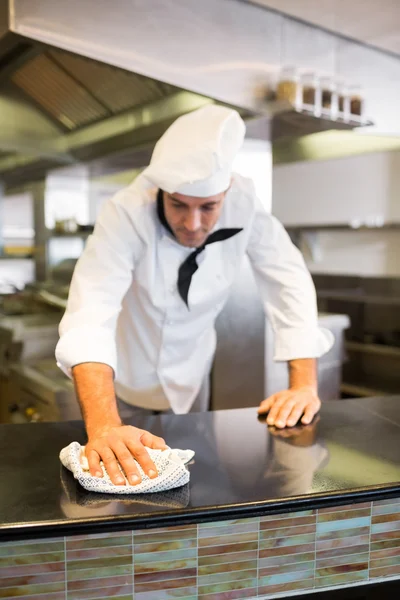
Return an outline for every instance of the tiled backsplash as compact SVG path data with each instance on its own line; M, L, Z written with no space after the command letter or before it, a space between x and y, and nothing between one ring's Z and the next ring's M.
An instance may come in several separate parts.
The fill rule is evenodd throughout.
M90 599L139 600L225 600L265 598L276 594L355 583L400 575L400 498L353 505L254 518L152 529L17 542L0 543L0 598L28 600L86 600Z

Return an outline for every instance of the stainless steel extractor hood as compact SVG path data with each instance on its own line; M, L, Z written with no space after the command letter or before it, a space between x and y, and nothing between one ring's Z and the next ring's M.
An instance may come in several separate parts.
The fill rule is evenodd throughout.
M245 93L249 72L237 66L236 89L228 87L233 77L229 69L219 77L220 84L226 79L227 85L222 91L216 87L215 70L224 69L224 64L211 66L207 78L200 72L197 79L178 69L168 83L159 80L160 71L155 62L149 62L141 74L100 61L91 56L82 56L82 44L77 42L61 43L57 34L60 25L54 15L47 14L53 23L52 42L63 45L62 49L49 44L44 36L18 25L16 14L31 11L36 24L44 22L40 13L46 6L49 11L57 9L54 4L31 2L24 0L0 0L0 179L9 187L43 178L46 172L54 167L129 153L121 160L129 163L132 168L145 166L155 142L170 124L178 116L211 102L221 102L238 108L246 120L262 116L262 121L255 120L250 128L252 137L269 135L272 139L296 137L328 129L348 127L297 113L289 105L269 104L255 87ZM108 2L81 1L72 3L79 12L73 15L81 30L86 22L93 38L92 11L100 11L96 23L104 23ZM246 16L241 43L245 46L259 20L258 7L232 2L232 23ZM213 54L221 52L228 65L230 53L239 42L238 34L229 38L229 24L221 23L217 34L228 34L229 45L222 49L218 46ZM122 14L118 13L112 34L116 44L123 25ZM105 58L107 47L105 40L95 56ZM67 6L63 0L57 3L59 20ZM190 19L192 13L183 11L182 18ZM128 12L134 9L121 0ZM184 90L185 84L192 85L192 91ZM215 99L209 95L215 88ZM131 62L132 71L138 66ZM238 15L245 10L247 15ZM216 30L209 35L217 35Z
M10 186L40 178L48 169L75 162L92 160L134 147L141 150L151 147L172 121L180 115L212 101L208 98L188 92L164 83L57 49L28 41L7 32L0 42L0 179Z

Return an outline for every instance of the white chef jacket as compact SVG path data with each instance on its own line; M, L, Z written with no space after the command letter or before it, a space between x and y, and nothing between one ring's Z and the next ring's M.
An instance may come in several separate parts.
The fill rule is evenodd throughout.
M57 363L69 376L74 365L87 362L105 363L114 369L116 394L128 403L154 409L172 408L175 413L185 413L189 411L213 358L216 346L215 319L225 304L244 255L248 255L256 277L263 304L275 334L275 361L288 361L293 359L319 357L329 350L334 340L332 333L318 327L315 289L301 254L291 241L281 224L266 211L257 197L251 180L234 173L215 231L221 228L244 228L241 232L227 240L208 245L197 259L199 268L192 278L187 307L178 293L177 280L179 267L193 249L181 246L159 221L156 209L157 189L150 187L143 176L139 176L129 187L117 193L102 209L85 249L76 266L71 285L67 308L60 325L60 339L56 349Z

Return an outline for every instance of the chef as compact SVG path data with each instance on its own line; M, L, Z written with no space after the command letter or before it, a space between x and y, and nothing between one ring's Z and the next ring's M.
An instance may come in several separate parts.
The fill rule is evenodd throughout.
M281 224L264 209L251 181L232 171L232 164L243 143L245 132L244 122L236 111L211 104L177 119L156 144L150 164L129 187L117 193L102 209L73 275L66 312L60 324L60 339L55 352L58 364L74 381L88 436L86 451L91 474L100 476L102 460L114 484L124 484L118 462L133 485L142 481L136 460L148 476L157 477L157 471L145 448L166 448L164 440L140 428L123 424L124 419L134 423L137 416L162 411L183 412L207 410L209 396L208 381L216 345L215 320L226 302L243 258L249 256L265 310L275 333L275 361L288 361L290 388L262 401L259 412L268 413L268 423L282 429L300 422L309 424L321 406L317 391L316 359L328 351L333 343L333 334L318 327L315 289L300 253L293 245Z

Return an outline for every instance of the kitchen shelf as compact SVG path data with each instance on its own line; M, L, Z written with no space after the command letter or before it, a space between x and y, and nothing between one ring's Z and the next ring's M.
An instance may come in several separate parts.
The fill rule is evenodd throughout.
M336 231L340 230L363 231L369 231L392 230L400 229L400 223L395 222L391 222L383 224L382 226L367 226L363 225L359 227L353 226L349 223L323 224L311 224L297 225L292 226L290 225L284 227L289 232L295 232L322 231Z
M31 254L27 255L0 255L0 260L31 260L35 257Z
M264 109L270 116L272 120L272 141L286 137L297 137L333 130L340 130L349 131L358 128L372 126L374 122L354 116L350 121L345 121L341 119L333 119L323 116L316 117L311 111L304 109L299 111L288 101L274 100L268 102Z
M48 236L50 239L55 238L77 238L86 239L87 237L93 233L93 230L88 231L66 232L58 232L50 230L48 232Z

